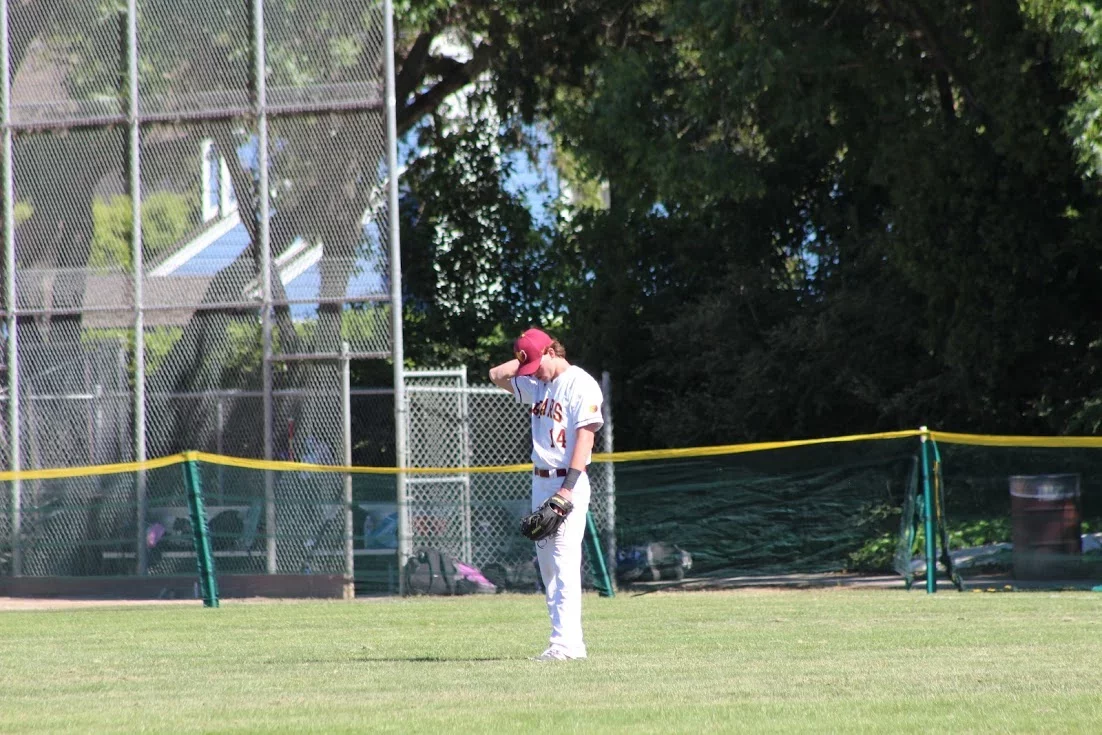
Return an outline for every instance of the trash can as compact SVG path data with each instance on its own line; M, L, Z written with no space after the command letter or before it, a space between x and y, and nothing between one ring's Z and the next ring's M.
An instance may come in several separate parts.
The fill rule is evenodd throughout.
M1019 475L1009 477L1011 504L1014 577L1020 579L1041 579L1070 578L1078 575L1081 558L1080 476L1076 474L1052 474L1048 475Z

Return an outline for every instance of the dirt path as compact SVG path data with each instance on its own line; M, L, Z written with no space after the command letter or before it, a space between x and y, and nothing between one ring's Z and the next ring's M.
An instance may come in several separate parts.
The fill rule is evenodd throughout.
M92 598L79 599L63 598L34 598L0 597L0 611L56 610L77 608L150 605L202 605L202 601L190 599L184 600L164 600L142 599L133 600Z

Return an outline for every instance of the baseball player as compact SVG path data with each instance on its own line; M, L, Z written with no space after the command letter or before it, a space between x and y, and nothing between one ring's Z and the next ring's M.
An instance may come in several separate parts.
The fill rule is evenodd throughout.
M494 384L512 393L520 404L530 406L533 468L531 504L533 511L550 508L563 517L552 524L556 532L536 543L538 563L545 588L551 627L550 647L534 660L544 661L585 659L587 655L581 624L581 554L591 490L586 470L590 460L596 432L603 424L602 411L603 396L599 384L584 370L567 362L564 346L539 329L532 328L524 332L514 343L515 359L492 368L488 375Z

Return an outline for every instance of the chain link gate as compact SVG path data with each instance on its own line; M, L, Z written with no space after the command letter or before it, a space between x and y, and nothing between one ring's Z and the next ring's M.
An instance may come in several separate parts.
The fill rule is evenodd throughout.
M471 466L471 446L467 405L467 378L465 369L410 371L405 372L409 422L408 466L411 470L406 477L406 494L412 547L432 545L444 549L456 557L469 562L472 557L471 475L462 469ZM417 473L416 467L433 468L456 468L455 474Z
M463 472L464 467L489 467L530 464L531 438L529 410L518 404L512 395L493 385L468 385L466 369L407 371L405 377L408 407L408 468L406 492L412 546L435 546L478 568L494 563L513 564L533 558L532 543L519 535L519 519L530 510L531 471ZM598 531L607 567L612 571L615 557L614 524L614 476L612 463L593 463L590 472L592 495L590 510ZM612 421L608 373L603 378L605 424L597 434L595 452L612 452ZM456 468L455 474L416 473L416 468Z

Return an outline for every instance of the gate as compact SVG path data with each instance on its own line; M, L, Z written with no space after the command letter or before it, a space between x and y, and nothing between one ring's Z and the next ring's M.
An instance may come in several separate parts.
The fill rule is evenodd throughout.
M405 371L405 385L408 407L408 454L406 488L411 546L428 545L440 547L462 560L480 567L494 562L508 564L532 558L531 544L518 533L519 518L530 509L531 480L529 471L469 472L464 469L529 464L531 448L529 414L510 394L493 385L469 385L466 369ZM612 463L594 463L591 468L591 511L610 570L615 558L614 523L614 476ZM597 435L595 451L612 452L612 420L608 373L603 374L605 424ZM455 473L418 473L416 468L455 468Z

